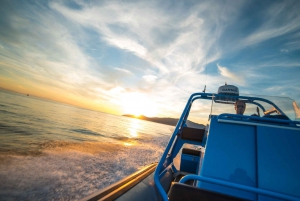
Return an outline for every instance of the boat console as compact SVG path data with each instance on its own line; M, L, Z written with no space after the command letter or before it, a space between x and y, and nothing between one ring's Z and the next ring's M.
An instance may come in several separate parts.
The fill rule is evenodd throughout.
M278 106L283 103L282 98L277 104L272 100L256 96L240 96L238 88L231 85L223 85L218 94L206 93L194 93L189 99L163 155L157 166L154 176L155 185L162 199L172 201L185 200L260 200L258 201L300 200L300 122L293 119L292 100L290 104L290 108L285 105L282 107ZM211 105L209 112L207 116L209 120L205 129L187 127L186 122L194 101L199 99L208 101ZM249 108L258 111L256 115L246 114L242 115L225 112L219 109L225 109L228 105L232 108L237 99L245 102ZM167 185L163 182L166 172L173 173L173 182ZM176 166L174 160L180 155L180 165ZM262 111L263 116L259 117L259 110ZM214 109L217 104L222 106Z

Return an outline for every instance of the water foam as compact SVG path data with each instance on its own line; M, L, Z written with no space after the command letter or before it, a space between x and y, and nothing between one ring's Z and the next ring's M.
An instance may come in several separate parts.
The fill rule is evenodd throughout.
M47 145L42 155L36 156L28 156L8 155L0 157L1 162L0 167L0 190L0 200L77 200L109 185L121 179L143 167L153 162L158 161L168 140L168 135L156 138L148 139L134 139L122 141L118 140L111 142L61 143L57 142Z
M10 112L0 116L0 200L77 200L107 186L132 173L146 165L159 160L171 133L174 127L145 121L102 113L26 96L0 92L2 99L0 109Z

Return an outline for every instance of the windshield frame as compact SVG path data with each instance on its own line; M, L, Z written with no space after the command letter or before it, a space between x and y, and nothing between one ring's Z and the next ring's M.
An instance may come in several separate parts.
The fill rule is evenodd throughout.
M187 111L184 111L185 115L184 114L183 124L180 126L185 125L185 124L189 115L192 105L195 100L200 99L211 100L213 106L213 103L228 104L235 104L236 100L242 100L246 102L244 103L249 103L258 106L264 113L269 111L261 104L256 101L260 101L268 104L274 108L278 114L286 116L290 121L294 121L297 119L292 119L277 105L273 102L265 98L260 97L256 97L260 95L244 95L240 96L212 93L199 92L191 95L188 101L186 106L188 106L188 107L184 109ZM292 103L294 100L291 99L287 97L270 97L273 98L283 98L287 100ZM291 109L293 109L295 116L295 111L292 107L292 105L291 104ZM263 97L267 97L269 96L265 96Z
M192 102L197 99L203 99L214 100L214 102L225 104L234 104L236 100L240 100L245 101L245 103L255 104L256 105L260 107L264 112L266 111L264 107L260 104L254 101L256 100L265 102L270 104L271 105L283 115L285 115L285 113L274 103L273 102L266 99L257 97L241 96L226 95L222 94L206 93L197 93L194 95L202 95L200 96L201 97L197 96L192 99ZM226 100L219 99L221 100L215 99L217 98L223 98ZM203 95L205 96L202 96Z

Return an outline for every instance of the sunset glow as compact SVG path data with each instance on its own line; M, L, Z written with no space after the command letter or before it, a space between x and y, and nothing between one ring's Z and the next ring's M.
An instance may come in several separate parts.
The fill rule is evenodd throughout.
M147 96L140 93L127 93L121 98L121 102L123 109L123 113L126 114L131 114L137 116L143 115L146 116L151 117L156 115L157 114L157 110L154 102L150 100Z
M178 118L182 109L190 94L202 91L205 85L207 92L216 92L219 86L226 82L239 87L241 94L260 94L290 97L300 103L300 87L299 83L300 67L300 33L300 1L295 0L278 2L266 1L238 1L238 3L226 2L222 5L215 1L96 1L89 2L81 1L51 1L30 1L1 1L0 6L1 15L0 26L0 87L81 107L118 115L127 114Z

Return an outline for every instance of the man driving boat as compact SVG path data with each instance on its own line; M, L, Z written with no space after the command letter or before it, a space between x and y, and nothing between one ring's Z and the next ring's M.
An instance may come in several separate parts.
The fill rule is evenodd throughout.
M236 113L237 114L243 115L246 108L246 103L245 102L241 100L237 100L235 103L235 107Z

